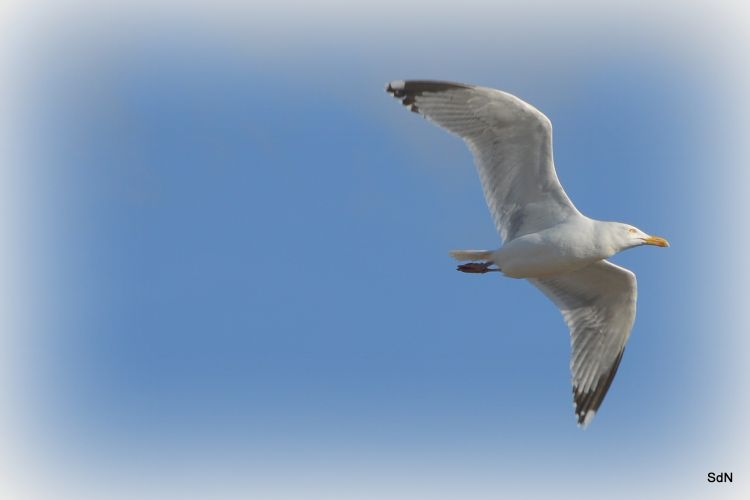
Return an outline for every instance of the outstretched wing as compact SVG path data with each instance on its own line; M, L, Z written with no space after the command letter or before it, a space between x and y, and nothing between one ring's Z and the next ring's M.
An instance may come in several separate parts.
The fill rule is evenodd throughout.
M507 93L492 89L455 83L413 80L391 82L386 90L401 100L406 106L454 134L464 139L475 157L486 200L503 241L508 241L520 236L552 227L578 212L562 188L556 174L553 161L551 123L543 114L527 103Z
M637 284L635 275L630 271L606 261L602 260L580 270L552 277L528 279L558 306L570 330L572 347L571 366L574 398L578 423L584 427L588 425L604 399L618 368L635 319L637 295Z

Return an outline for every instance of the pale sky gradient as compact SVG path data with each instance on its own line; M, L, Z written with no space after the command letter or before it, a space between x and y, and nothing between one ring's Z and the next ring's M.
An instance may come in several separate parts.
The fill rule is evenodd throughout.
M9 359L2 434L14 437L17 460L4 460L17 498L121 498L405 498L594 497L607 490L623 498L679 490L684 498L738 498L748 471L742 417L748 414L740 352L746 352L743 279L748 267L730 268L748 242L732 214L745 213L747 175L733 146L743 136L746 76L733 62L747 51L731 6L687 11L656 2L647 12L627 8L546 10L548 15L472 2L439 6L428 17L416 6L369 5L363 13L333 5L201 9L160 4L154 11L128 15L112 10L18 10L10 45L17 48L3 67L15 77L6 90L18 120L4 123L14 146L4 173L15 194L2 227L8 237L9 319L2 341ZM669 250L635 249L613 259L639 275L639 317L616 380L592 426L584 433L575 426L569 383L567 330L556 308L528 284L491 275L469 276L455 272L449 249L497 247L498 240L463 143L403 109L382 90L387 80L434 77L489 86L512 92L542 110L553 121L556 165L563 185L580 210L591 217L628 222L671 241ZM736 483L719 488L704 479L712 471L735 471Z

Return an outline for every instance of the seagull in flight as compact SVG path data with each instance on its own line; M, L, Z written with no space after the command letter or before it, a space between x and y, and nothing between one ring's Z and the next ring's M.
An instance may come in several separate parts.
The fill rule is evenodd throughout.
M463 250L450 253L459 262L458 271L480 274L498 272L508 277L528 280L558 307L570 331L572 350L570 365L572 376L574 406L579 426L586 428L595 416L615 376L634 323L636 313L637 285L635 274L606 260L619 252L642 245L670 246L664 238L652 236L629 224L591 219L578 211L563 189L556 174L553 158L551 122L543 113L515 96L498 90L465 84L436 81L409 80L389 82L385 90L401 101L406 107L463 139L474 156L486 200L503 243L498 250Z

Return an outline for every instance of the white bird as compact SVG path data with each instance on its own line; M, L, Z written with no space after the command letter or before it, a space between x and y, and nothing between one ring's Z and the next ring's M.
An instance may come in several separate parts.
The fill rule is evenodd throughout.
M413 111L463 139L474 155L486 200L503 243L499 250L450 252L457 261L475 261L458 266L458 270L471 273L501 272L508 277L526 279L543 292L560 310L570 330L572 348L571 363L574 405L579 425L584 428L591 422L608 391L619 365L635 319L637 291L636 277L631 271L610 263L606 259L626 249L643 245L670 246L665 239L649 235L628 224L600 221L586 217L577 210L563 189L557 177L553 161L551 122L546 116L529 104L510 94L493 89L457 83L412 80L391 82L385 89Z

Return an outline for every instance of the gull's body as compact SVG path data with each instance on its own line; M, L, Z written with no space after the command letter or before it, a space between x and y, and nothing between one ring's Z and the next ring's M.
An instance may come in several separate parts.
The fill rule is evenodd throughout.
M590 219L577 210L560 185L553 163L551 123L542 113L514 96L497 90L454 83L426 81L397 81L389 84L387 90L416 112L465 140L474 155L487 202L504 244L499 250L457 251L450 254L459 261L481 261L459 266L460 271L476 273L498 271L509 277L528 279L558 306L571 332L573 391L579 425L587 426L597 411L615 375L635 319L637 290L635 274L605 260L625 249L646 244L668 246L665 239L650 236L627 224Z
M537 278L575 271L615 254L618 250L605 239L606 227L599 222L580 215L573 215L568 219L552 227L518 237L509 241L497 251L493 252L489 260L496 264L506 276L517 278Z

